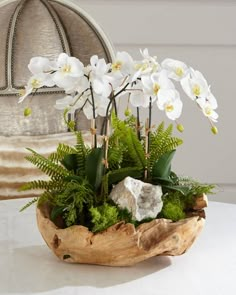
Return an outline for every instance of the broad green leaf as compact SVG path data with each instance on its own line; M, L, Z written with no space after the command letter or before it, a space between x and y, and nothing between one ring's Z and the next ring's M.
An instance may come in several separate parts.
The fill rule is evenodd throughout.
M89 182L92 187L96 190L100 187L102 180L104 168L103 157L104 152L102 148L94 148L89 154L86 158L85 169L85 173Z
M125 178L129 176L135 178L141 178L142 176L142 174L140 168L134 167L126 167L124 168L123 168L109 172L108 181L109 185L117 183L121 181Z
M177 150L173 150L163 155L154 163L152 171L152 177L153 179L158 178L169 179L171 171L171 162L176 151Z
M188 194L191 189L187 186L170 185L162 185L163 188L169 190L179 191L180 192L185 196Z
M61 159L61 163L67 170L76 172L77 168L77 155L75 154L70 154L66 155L63 159L62 161Z

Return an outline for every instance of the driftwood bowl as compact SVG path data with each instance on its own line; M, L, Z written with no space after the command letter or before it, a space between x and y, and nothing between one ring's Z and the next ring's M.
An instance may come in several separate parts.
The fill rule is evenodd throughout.
M45 205L37 208L37 220L39 231L50 249L54 252L57 257L63 261L73 263L80 263L104 265L115 266L129 266L154 256L161 255L167 255L172 256L184 254L197 238L204 225L205 219L198 215L190 217L177 222L165 219L157 219L147 223L142 224L136 228L131 224L127 224L120 222L99 233L94 234L84 226L76 225L63 229L55 225L49 218L50 208ZM201 209L207 205L200 202ZM200 211L196 210L195 213Z

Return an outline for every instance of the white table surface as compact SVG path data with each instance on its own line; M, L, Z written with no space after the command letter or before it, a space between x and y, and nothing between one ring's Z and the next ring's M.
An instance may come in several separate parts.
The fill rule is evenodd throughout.
M182 256L176 257L155 257L131 267L112 267L72 264L61 262L46 246L37 229L34 205L22 213L17 212L27 201L23 199L15 200L0 201L0 295L5 294L59 294L68 295L107 294L111 295L115 294L174 295L236 295L236 205L211 202L207 210L207 221L202 233L190 250Z

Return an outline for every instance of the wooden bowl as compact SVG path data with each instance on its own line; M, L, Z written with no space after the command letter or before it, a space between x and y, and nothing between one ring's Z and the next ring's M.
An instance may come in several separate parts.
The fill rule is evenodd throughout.
M203 227L205 219L199 216L194 216L175 222L165 219L156 219L150 222L142 224L135 228L133 224L127 224L120 222L110 227L104 231L95 234L90 231L87 227L76 225L63 229L55 225L49 218L50 210L46 204L37 208L37 220L39 231L50 249L54 252L57 257L63 261L73 263L79 263L105 265L112 266L129 266L154 256L159 255L169 255L171 256L180 255L186 252L196 239Z

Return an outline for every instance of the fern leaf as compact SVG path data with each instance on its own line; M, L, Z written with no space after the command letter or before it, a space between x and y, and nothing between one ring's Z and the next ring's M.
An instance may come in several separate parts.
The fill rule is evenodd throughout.
M63 186L63 182L48 181L40 180L35 180L37 181L32 181L27 183L24 185L20 187L19 191L23 191L37 189L43 189L49 191L47 190L55 189L53 190L61 189Z
M69 175L72 174L60 165L55 163L54 163L50 160L39 154L33 150L28 148L28 150L32 152L33 155L27 156L26 155L26 159L36 166L38 168L43 172L52 178L52 179L57 180L61 179L61 178Z
M38 198L34 198L34 199L30 201L20 209L20 212L24 211L26 209L36 202L37 202Z
M86 157L88 155L89 151L89 149L85 146L82 134L81 132L77 132L76 135L77 138L76 151L77 165L80 172L83 171L85 171L85 167Z
M48 158L51 161L57 163L63 160L66 155L70 154L74 154L76 153L76 149L65 144L61 143L60 142L57 148L57 151L51 154Z
M150 137L150 154L148 162L149 169L151 170L154 163L157 160L163 155L173 150L178 146L182 144L184 142L180 139L172 136L173 126L171 123L167 128L168 129L164 129L164 123L162 122L157 128L156 132L151 132Z

